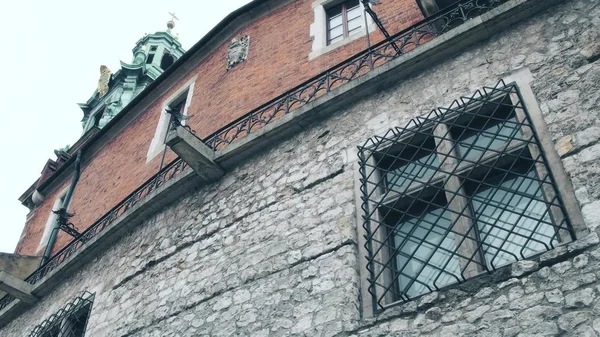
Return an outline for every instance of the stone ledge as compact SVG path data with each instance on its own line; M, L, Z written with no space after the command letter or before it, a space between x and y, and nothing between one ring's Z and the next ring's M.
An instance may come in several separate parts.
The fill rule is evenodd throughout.
M178 126L175 130L170 130L165 143L207 183L213 182L224 175L224 171L219 165L214 162L214 151L205 144L186 128L182 126Z
M30 303L34 303L38 300L32 294L33 285L30 284L4 271L0 271L0 289L15 297L24 302Z
M526 260L521 260L502 267L491 273L479 275L460 284L456 284L444 289L422 295L402 304L387 309L378 316L364 317L360 330L379 323L402 317L411 317L426 310L440 302L453 298L457 301L463 300L467 297L481 297L484 292L488 292L489 287L496 286L501 289L511 284L520 283L519 279L525 278L534 273L539 271L544 267L548 267L565 261L588 249L592 248L600 244L600 237L594 232L587 236L575 241L557 247Z

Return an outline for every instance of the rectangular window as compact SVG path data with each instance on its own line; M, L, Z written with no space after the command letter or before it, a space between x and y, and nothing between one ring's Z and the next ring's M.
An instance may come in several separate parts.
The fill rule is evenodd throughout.
M363 24L362 17L362 12L359 0L348 0L331 7L326 10L327 28L327 45L335 43L360 32Z
M194 77L180 87L180 88L164 101L156 128L154 136L151 141L147 154L147 158L146 162L149 163L160 155L161 153L164 160L165 148L165 141L171 126L172 115L166 112L169 110L175 112L179 115L188 116L188 110L190 106L193 95L193 92L197 76ZM186 125L185 117L180 121L182 125Z
M84 337L91 311L94 297L96 295L86 292L81 296L69 303L65 306L33 329L27 337Z
M516 86L499 84L496 88L487 88L477 96L463 99L449 108L435 110L427 116L411 121L407 127L390 130L386 135L369 139L359 152L360 164L362 203L370 286L369 291L376 300L374 307L375 312L422 295L543 252L575 238L551 171L527 111L521 102Z

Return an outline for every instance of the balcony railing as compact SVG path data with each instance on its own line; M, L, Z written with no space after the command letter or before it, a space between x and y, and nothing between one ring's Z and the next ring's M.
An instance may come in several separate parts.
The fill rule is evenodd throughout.
M204 141L207 145L215 150L222 149L234 141L254 132L277 119L309 103L360 76L365 74L382 65L387 63L465 22L490 10L508 0L467 0L458 2L383 41L382 41L308 80L296 87L246 114L207 137Z
M387 63L465 22L494 8L509 0L463 0L396 34L351 57L248 113L217 131L202 141L214 150L221 150L236 140L244 137L294 110L299 108L329 92ZM75 239L62 249L28 277L24 280L31 284L35 284L72 255L87 242L96 236L128 210L153 191L184 171L189 166L180 159L176 159L132 193ZM9 305L15 298L6 294L0 301L0 311Z
M87 229L77 238L73 240L67 245L54 255L43 265L26 278L25 281L31 284L36 283L70 257L87 242L96 236L126 212L147 196L170 180L180 175L189 166L183 160L176 159L147 181ZM0 301L0 311L15 299L12 295L5 295Z

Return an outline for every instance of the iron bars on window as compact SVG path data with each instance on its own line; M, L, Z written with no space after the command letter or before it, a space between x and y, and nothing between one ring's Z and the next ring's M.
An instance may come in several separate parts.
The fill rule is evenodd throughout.
M496 87L483 89L470 97L464 97L447 108L438 108L427 115L412 120L408 126L392 129L383 136L370 139L359 149L362 201L369 279L369 291L373 299L375 312L478 275L551 249L559 243L573 240L574 236L559 193L533 125L516 86L500 82Z
M95 295L85 291L82 295L76 298L34 328L28 337L84 337L93 303Z
M457 2L453 5L398 33L349 58L335 66L321 73L283 94L247 113L204 139L205 144L215 150L222 149L234 141L244 137L296 109L339 87L404 54L473 18L498 6L508 0L463 0Z

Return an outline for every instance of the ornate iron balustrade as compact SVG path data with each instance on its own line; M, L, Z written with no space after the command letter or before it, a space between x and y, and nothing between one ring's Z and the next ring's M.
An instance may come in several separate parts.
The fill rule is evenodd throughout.
M462 0L442 10L438 13L382 41L308 80L296 87L246 114L207 137L204 141L208 146L215 150L222 149L234 141L243 137L259 129L275 120L333 90L410 51L419 46L477 16L490 10L508 0Z
M32 285L36 283L54 269L71 256L87 242L95 237L122 215L155 190L163 185L170 180L180 175L189 165L178 158L165 167L158 173L143 184L81 234L49 259L48 262L40 267L24 280ZM5 295L0 301L0 311L9 305L15 298L10 295Z
M246 114L212 134L202 141L214 150L222 149L234 141L259 129L280 117L351 81L392 60L475 17L494 8L509 0L463 0L416 24L392 36L353 56ZM33 285L58 266L82 246L148 194L172 178L180 174L188 165L179 158L167 166L97 221L77 238L72 241L25 280ZM0 301L0 311L16 298L6 294Z

